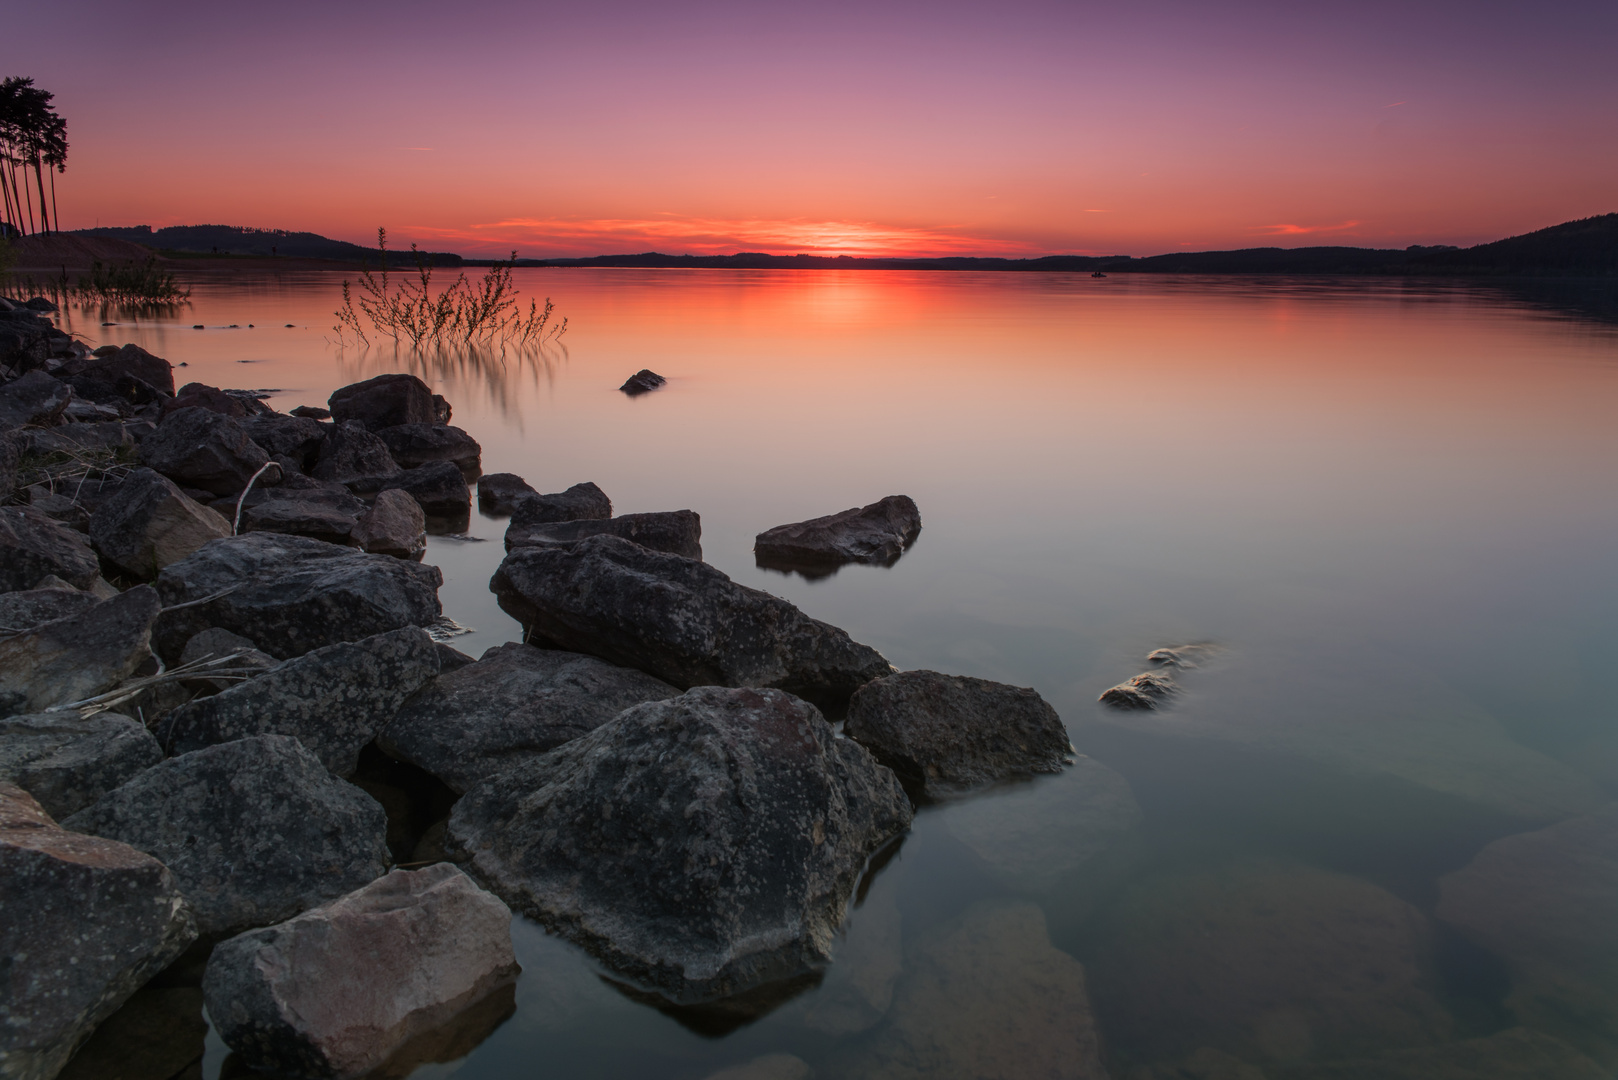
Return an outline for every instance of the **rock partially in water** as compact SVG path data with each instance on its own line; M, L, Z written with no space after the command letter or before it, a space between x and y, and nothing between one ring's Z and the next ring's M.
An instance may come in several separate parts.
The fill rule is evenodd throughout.
M348 484L394 476L401 471L382 440L356 420L322 427L325 436L309 475L318 480Z
M1158 648L1148 653L1146 659L1150 662L1166 667L1192 670L1204 667L1213 662L1224 651L1222 647L1212 643L1205 642L1184 645Z
M43 577L53 575L80 589L88 588L100 575L100 565L87 537L30 507L0 507L0 593L34 588Z
M1389 1051L1366 1058L1304 1066L1279 1072L1276 1080L1610 1080L1612 1073L1564 1042L1542 1033L1518 1026L1486 1037L1424 1047ZM1263 1075L1254 1070L1254 1080L1264 1080Z
M775 686L828 708L840 708L858 687L893 670L876 650L852 641L843 630L810 618L785 600L738 584L703 562L649 550L617 537L595 535L564 548L525 548L509 553L490 582L502 608L524 625L531 641L543 641L644 670L676 686Z
M1079 756L1072 770L1058 778L1043 779L990 792L951 805L943 819L950 832L979 857L1002 883L1023 892L1042 893L1064 882L1063 903L1068 907L1093 903L1137 861L1141 812L1125 777L1091 758Z
M54 1078L97 1025L181 953L197 936L195 923L172 874L159 861L126 845L60 829L25 791L0 782L0 956L5 958L5 993L0 999L0 1076L24 1078Z
M81 614L101 601L90 592L79 590L52 575L46 575L36 588L12 592L0 593L0 635L32 629L52 620Z
M667 382L666 378L648 369L641 369L625 381L619 389L630 396L636 396L664 386Z
M1538 831L1507 837L1485 847L1468 866L1441 879L1437 916L1506 960L1513 975L1513 988L1505 1003L1520 1022L1572 1043L1610 1069L1618 1065L1618 865L1618 802L1589 815L1571 819Z
M921 529L919 510L911 497L894 494L869 505L806 521L778 526L756 535L754 552L758 564L765 567L833 566L853 562L892 565L916 539Z
M1090 970L1111 1041L1131 1056L1148 1061L1174 1060L1202 1047L1211 1047L1266 1067L1362 1055L1445 1040L1453 1023L1435 996L1434 936L1419 910L1367 881L1299 865L1253 860L1210 870L1163 874L1131 886L1113 905L1097 938L1103 945Z
M331 776L319 760L290 736L260 735L206 748L161 762L62 822L66 828L124 842L159 859L170 869L196 914L197 931L208 937L275 923L358 888L384 874L387 865L386 818L381 806L357 787Z
M825 962L855 883L869 855L909 825L912 810L895 777L850 740L838 739L814 708L780 691L703 687L669 700L636 706L586 736L488 779L463 796L450 815L450 841L472 858L468 867L508 902L597 953L610 966L675 1001L696 1002L725 997Z
M247 405L241 398L218 388L197 382L192 382L180 387L174 398L167 400L163 403L165 413L180 408L194 407L206 409L236 419L244 419L248 414Z
M426 515L418 501L403 490L389 489L379 493L371 506L360 515L349 535L349 541L366 552L410 560L421 560L426 548Z
M1050 944L1042 911L1032 904L999 901L974 905L958 920L918 945L898 986L889 1021L864 1048L840 1060L833 1075L861 1080L978 1080L982 1078L1050 1077L1065 1080L1103 1080L1106 1076L1082 965Z
M209 1012L225 1041L253 1069L304 1076L357 1077L371 1073L412 1039L441 1026L513 981L519 970L512 947L509 909L454 866L443 863L417 871L396 870L356 891L277 925L243 933L215 947L202 984Z
M149 586L139 586L78 614L51 622L0 640L0 716L36 712L103 694L131 676L151 653L152 628L162 605L157 593Z
M300 405L290 410L288 415L318 421L324 421L332 419L332 415L329 409L314 406Z
M410 627L351 642L328 645L282 663L271 671L174 709L164 727L166 750L177 755L256 734L292 735L334 774L347 777L356 771L360 752L395 715L406 699L439 674L437 646L423 629Z
M328 406L332 417L338 424L354 420L372 432L405 424L447 422L448 416L439 422L440 412L430 388L416 376L405 374L384 374L364 381L342 387L330 395Z
M242 422L206 409L193 407L179 409L166 415L155 431L140 444L140 462L186 488L196 488L218 495L231 494L242 490L257 471L269 461L269 455L250 439ZM268 474L258 482L276 479Z
M1057 712L1033 690L975 678L920 670L895 673L862 685L850 701L846 731L904 779L931 797L943 797L1006 779L1060 771L1072 761L1073 749Z
M373 491L401 490L416 500L426 515L439 518L459 518L469 515L471 503L470 489L460 468L450 461L436 461L413 468L405 469L374 484L358 485L356 490Z
M619 517L509 526L504 537L507 551L525 547L563 546L592 535L613 535L650 549L700 560L702 556L700 515L688 510L623 515Z
M579 654L510 643L487 650L481 660L439 677L406 702L378 737L378 745L389 755L422 768L461 793L503 769L531 760L600 726L635 704L677 697L681 691L647 674Z
M263 533L253 533L211 542L190 557L162 570L157 585L167 605L208 600L190 607L167 611L158 621L158 650L166 657L177 656L187 640L204 629L217 626L249 638L270 655L284 659L339 641L352 641L404 627L430 625L443 614L436 595L443 579L439 569L381 555L368 554L305 537Z
M610 500L598 486L589 482L574 485L563 492L516 497L510 524L523 526L546 523L608 518L612 517L612 505Z
M1137 675L1104 691L1098 699L1102 703L1124 710L1151 710L1180 692L1180 688L1168 673L1161 671L1148 671Z
M498 515L510 515L515 509L518 501L526 497L538 497L539 493L520 477L510 472L481 475L477 482L477 492L479 508L484 513Z
M382 429L377 433L387 447L393 459L403 467L410 468L438 461L451 462L466 470L476 470L481 461L481 446L472 436L461 428L435 423L410 423Z
M15 428L30 425L47 426L57 424L72 398L72 391L69 386L43 371L35 370L0 386L0 428Z
M136 468L112 497L103 502L89 519L89 536L101 556L125 572L142 580L151 580L165 567L190 555L208 541L231 535L231 524L220 513L189 498L168 478L148 468Z
M127 716L105 711L86 718L72 711L15 716L0 720L0 781L14 784L31 794L53 818L61 819L83 808L164 758L160 744L142 724Z

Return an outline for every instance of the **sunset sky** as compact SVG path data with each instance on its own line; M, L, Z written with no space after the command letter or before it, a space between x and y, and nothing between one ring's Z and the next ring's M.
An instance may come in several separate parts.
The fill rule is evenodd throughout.
M1618 208L1618 3L874 3L303 3L151 3L55 1L9 9L3 74L28 74L57 95L73 147L58 189L65 226L214 223L298 229L365 243L383 223L399 241L470 254L576 255L620 252L926 254L1148 253L1264 245L1474 243Z

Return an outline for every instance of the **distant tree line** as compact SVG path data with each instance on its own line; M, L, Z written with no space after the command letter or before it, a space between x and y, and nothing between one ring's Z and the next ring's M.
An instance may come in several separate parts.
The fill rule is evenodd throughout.
M59 226L54 180L55 173L64 172L68 146L65 120L50 106L54 95L35 86L32 77L9 77L0 82L0 194L4 194L5 220L20 233L49 232Z

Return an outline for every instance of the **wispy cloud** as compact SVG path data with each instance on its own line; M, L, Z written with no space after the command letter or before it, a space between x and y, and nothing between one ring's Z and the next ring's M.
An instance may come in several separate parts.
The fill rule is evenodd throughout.
M1253 227L1252 231L1266 235L1281 236L1291 236L1327 233L1335 233L1351 231L1360 225L1360 221L1354 220L1330 225L1312 225L1278 224Z

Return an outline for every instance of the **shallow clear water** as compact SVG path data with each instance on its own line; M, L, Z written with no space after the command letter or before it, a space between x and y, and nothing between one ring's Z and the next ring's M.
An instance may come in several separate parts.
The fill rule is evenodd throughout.
M1618 574L1613 574L1618 330L1577 302L1453 284L967 274L519 270L524 293L554 298L571 331L543 356L415 358L387 347L337 349L330 339L339 278L318 273L200 283L188 308L159 321L78 310L68 321L93 344L134 342L179 364L176 381L271 389L276 408L322 403L335 387L388 370L416 370L454 404L454 422L482 441L484 471L515 471L543 492L592 479L626 512L692 508L702 515L705 558L740 582L774 592L880 650L894 663L1033 686L1059 710L1078 750L1122 775L1140 808L1138 827L1095 830L1096 767L923 810L897 851L870 875L825 978L748 1023L649 1006L603 981L587 956L519 919L517 1013L460 1061L422 1066L416 1076L698 1077L772 1053L794 1054L824 1075L1032 1075L1082 1027L1069 957L1083 963L1099 1037L1114 1077L1212 1048L1268 1070L1481 1037L1524 1020L1521 969L1435 915L1439 883L1491 841L1592 811L1618 793ZM919 542L891 569L853 566L816 583L755 567L751 538L765 528L870 502L893 492L915 497L925 521ZM475 655L518 634L488 592L504 522L473 514L471 540L433 537L426 559L443 567L445 613L477 631L457 644ZM1096 703L1100 691L1145 669L1150 649L1209 641L1223 649L1164 711L1121 715ZM1596 1007L1556 1034L1594 1054L1618 1019ZM666 388L631 400L615 388L642 366L668 376ZM217 1076L225 1051L211 1041L204 1072Z

